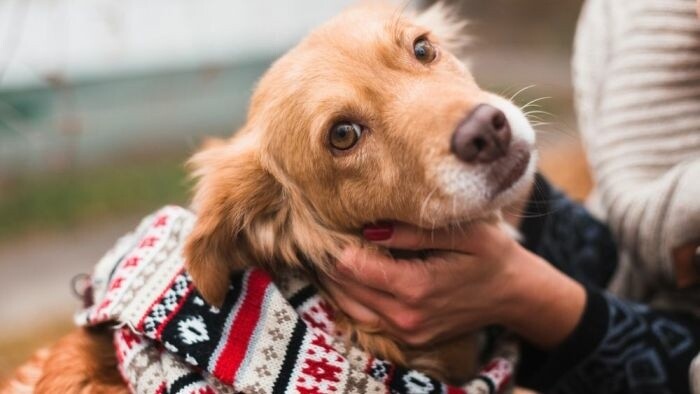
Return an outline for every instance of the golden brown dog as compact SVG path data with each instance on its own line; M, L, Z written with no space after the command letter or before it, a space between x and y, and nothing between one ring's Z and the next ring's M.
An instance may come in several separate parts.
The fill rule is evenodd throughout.
M332 273L333 262L347 245L363 243L359 235L364 225L382 220L400 221L427 228L457 225L474 220L498 218L498 209L522 197L529 187L534 169L534 133L523 114L510 102L480 89L463 63L451 52L462 37L461 24L452 22L439 4L415 16L387 5L367 4L349 10L319 28L273 65L255 89L245 126L230 140L212 142L190 160L198 179L193 206L199 218L185 248L189 273L203 296L212 304L220 304L227 290L229 273L252 261L274 274L297 268L312 276ZM44 360L68 351L76 354L69 370L64 369L65 363L37 361L27 366L35 375L24 381L39 392L120 392L126 389L113 381L116 374L112 360L101 360L91 343L105 341L97 334L79 331L44 354ZM408 348L371 327L361 327L346 318L343 323L348 336L368 351L400 363L424 369L453 381L465 381L473 366L457 368L449 359L454 353L477 354L469 338L445 344L452 352Z

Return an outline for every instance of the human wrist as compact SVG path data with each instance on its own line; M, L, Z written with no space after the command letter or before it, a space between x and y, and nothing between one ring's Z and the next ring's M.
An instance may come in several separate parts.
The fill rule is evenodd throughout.
M539 257L522 248L516 255L517 260L509 267L507 276L508 290L500 310L499 323L511 330L536 346L542 348L550 348L556 346L565 340L575 328L579 321L585 307L586 299L586 293L583 286L563 274Z
M496 317L496 324L504 326L510 329L520 325L527 315L526 310L532 309L531 304L533 300L529 293L532 291L530 284L534 282L534 276L538 274L535 267L537 263L533 261L529 253L523 248L518 249L513 249L513 253L503 257L505 266L503 271L501 280L503 284L495 313Z

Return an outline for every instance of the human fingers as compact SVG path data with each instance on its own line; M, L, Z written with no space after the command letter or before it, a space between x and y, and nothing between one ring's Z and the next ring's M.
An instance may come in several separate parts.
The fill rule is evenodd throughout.
M384 223L365 227L363 233L364 237L375 244L391 249L408 250L414 251L419 250L448 250L466 253L478 253L487 245L497 245L509 237L498 224L486 221L476 221L471 223L434 229L425 229L402 223Z

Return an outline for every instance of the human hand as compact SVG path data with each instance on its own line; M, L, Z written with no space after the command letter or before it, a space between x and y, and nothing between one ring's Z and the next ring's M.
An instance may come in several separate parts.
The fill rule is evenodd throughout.
M672 253L674 261L674 270L676 277L676 281L679 288L685 288L700 283L700 240L695 240L697 241L690 242L674 249Z
M410 345L419 346L450 339L490 324L499 324L511 328L535 344L544 347L553 346L562 340L572 331L581 315L586 299L582 287L557 271L547 263L523 248L494 223L477 222L462 230L457 228L429 231L398 223L365 229L364 237L380 246L393 249L430 251L426 258L397 259L372 249L349 248L338 263L336 274L326 280L325 287L342 310L357 321L379 328Z
M447 339L498 321L498 308L505 303L506 293L504 286L496 286L495 282L509 275L506 262L511 260L510 254L515 252L516 243L491 224L477 223L464 230L449 231L444 229L431 232L400 224L382 228L369 228L364 231L365 237L384 247L405 250L432 250L426 259L395 259L372 249L348 249L337 265L338 273L326 287L339 306L355 319L368 324L378 325L408 344L419 346L431 342L437 338ZM484 243L491 243L493 247L484 247ZM479 252L479 257L468 254ZM390 235L383 240L381 234Z

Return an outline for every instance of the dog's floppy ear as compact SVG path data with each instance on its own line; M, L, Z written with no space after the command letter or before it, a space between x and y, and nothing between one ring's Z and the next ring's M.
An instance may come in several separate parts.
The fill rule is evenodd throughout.
M416 15L416 22L428 28L439 38L441 46L458 57L462 56L467 46L471 40L467 33L466 28L468 24L466 20L462 18L457 5L453 4L448 5L443 1L438 1Z
M222 305L228 289L231 270L244 268L254 259L272 258L274 243L274 216L282 210L284 205L281 186L270 173L262 167L252 134L243 132L231 141L218 141L210 142L190 160L189 164L193 169L193 176L198 179L193 200L193 207L197 215L197 222L186 243L184 253L188 270L196 287L207 302L213 305ZM249 241L254 233L256 241L255 250ZM266 218L267 227L260 224L260 218Z

